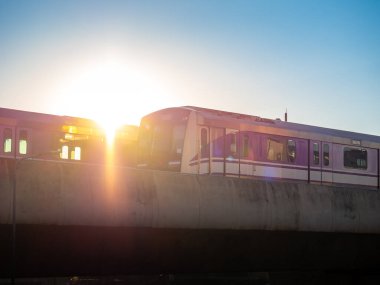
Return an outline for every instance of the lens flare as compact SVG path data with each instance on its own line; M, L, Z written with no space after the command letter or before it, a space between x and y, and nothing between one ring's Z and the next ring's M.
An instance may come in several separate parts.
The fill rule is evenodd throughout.
M151 71L143 69L135 64L132 64L120 57L115 56L102 61L95 61L88 65L84 65L67 73L67 77L60 82L56 88L55 100L52 104L51 108L54 112L59 114L83 117L94 119L102 125L108 132L122 124L139 124L141 117L155 110L166 107L172 104L173 98L169 98L168 93L163 91L162 82L152 75Z

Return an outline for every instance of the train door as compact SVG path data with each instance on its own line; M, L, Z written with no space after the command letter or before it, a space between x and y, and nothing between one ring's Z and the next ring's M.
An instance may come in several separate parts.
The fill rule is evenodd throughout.
M198 153L198 173L201 174L209 174L210 172L210 136L209 127L205 126L200 126L198 130L198 139L199 143L198 144L199 148Z
M227 175L234 176L238 176L240 175L240 171L239 138L239 131L235 129L226 129L225 146L225 174Z
M310 163L309 169L310 173L310 180L311 182L320 183L322 182L322 168L321 147L321 142L319 141L315 141L311 140L310 143L309 163Z
M333 181L333 162L332 157L333 159L332 151L333 151L332 147L332 143L324 142L322 142L322 162L321 160L322 166L322 183L332 183Z
M210 167L210 172L211 174L215 174L224 175L225 171L225 136L225 129L221 128L212 127L210 130L210 138L211 136L210 145L211 149L210 154L211 152Z

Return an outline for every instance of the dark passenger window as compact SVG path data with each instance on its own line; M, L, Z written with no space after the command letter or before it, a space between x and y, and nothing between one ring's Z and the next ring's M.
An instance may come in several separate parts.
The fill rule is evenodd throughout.
M248 157L249 153L249 135L247 134L246 133L243 137L243 146L242 157Z
M358 149L346 147L344 149L344 165L346 168L363 169L367 169L367 151L364 149Z
M212 154L214 157L219 157L223 158L224 156L224 142L225 144L224 130L221 128L211 128L211 137L212 147L213 151Z
M230 151L232 155L236 155L237 153L237 138L236 133L232 133L231 136L231 140Z
M293 140L288 140L287 146L288 152L288 161L293 163L294 161L295 163L296 155L296 142Z
M162 125L164 126L155 126L153 133L152 144L152 151L155 152L166 152L170 149L171 135L170 131L171 131L167 125Z
M324 144L323 147L323 162L324 166L329 166L329 146L328 144Z
M200 145L201 151L201 157L203 158L208 156L208 148L207 150L208 143L208 139L207 137L208 133L206 128L202 128L201 131Z
M319 144L317 143L313 143L313 162L315 165L319 165Z
M268 139L267 142L267 159L273 161L283 161L284 159L284 144L280 141L273 139Z
M176 154L177 155L181 156L183 149L184 139L186 128L186 126L184 125L178 125L173 127L173 131L172 138L173 139L172 144L172 148L171 152Z

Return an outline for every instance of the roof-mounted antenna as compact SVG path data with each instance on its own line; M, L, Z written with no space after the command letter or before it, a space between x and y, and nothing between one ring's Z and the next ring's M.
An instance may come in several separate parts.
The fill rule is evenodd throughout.
M285 122L289 121L288 120L288 116L287 109L286 107L285 118Z

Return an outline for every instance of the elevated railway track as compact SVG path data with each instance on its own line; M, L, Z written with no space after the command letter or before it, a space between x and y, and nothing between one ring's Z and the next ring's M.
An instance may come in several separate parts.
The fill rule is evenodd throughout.
M138 274L202 272L280 271L289 270L380 271L380 192L375 189L363 189L352 187L335 187L323 185L252 180L218 176L184 174L80 163L66 163L50 161L24 160L15 167L13 159L0 159L0 261L0 277L6 278L13 274L17 277Z

